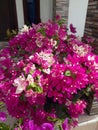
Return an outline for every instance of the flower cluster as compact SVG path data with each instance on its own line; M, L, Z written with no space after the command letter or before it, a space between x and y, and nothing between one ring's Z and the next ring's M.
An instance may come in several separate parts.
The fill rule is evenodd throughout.
M83 114L87 104L85 99L83 97L91 92L93 92L97 98L98 96L98 57L92 53L92 49L89 45L84 43L75 36L76 30L71 23L70 28L70 34L67 32L68 30L63 20L58 17L55 22L49 21L46 23L40 23L37 25L33 25L29 28L25 26L19 34L9 41L9 46L5 48L0 51L0 101L4 103L7 109L9 114L13 117L17 118L18 124L16 123L15 130L21 129L22 130L54 130L58 128L65 130L69 130L72 126L74 127L78 123L77 119L81 113Z

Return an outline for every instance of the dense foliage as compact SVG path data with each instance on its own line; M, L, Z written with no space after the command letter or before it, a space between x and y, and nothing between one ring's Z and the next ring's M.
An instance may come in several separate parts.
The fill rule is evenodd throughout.
M85 99L83 95L88 96L91 92L98 97L98 57L92 53L92 49L89 45L84 43L75 36L76 30L71 23L69 31L63 21L58 16L55 22L49 21L46 23L41 23L37 25L33 25L29 28L25 26L18 35L9 41L9 46L5 48L0 51L0 101L4 103L6 107L9 114L17 119L17 124L16 122L14 130L54 130L57 128L64 130L68 130L72 127L76 126L78 122L78 118L80 114L83 114L87 104ZM1 112L0 117L1 120L5 120L6 115ZM85 41L91 42L90 38Z

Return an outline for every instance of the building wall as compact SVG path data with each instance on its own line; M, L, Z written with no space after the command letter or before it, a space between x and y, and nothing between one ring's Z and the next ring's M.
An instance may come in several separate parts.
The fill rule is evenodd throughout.
M89 0L88 8L86 22L85 30L85 34L89 36L94 38L96 40L95 43L92 44L93 48L94 46L94 51L97 55L98 53L98 0Z
M54 18L56 14L59 15L66 20L66 25L68 21L68 14L69 4L69 0L54 0L54 14L53 12Z
M41 20L42 22L46 22L48 20L53 18L53 0L40 0L40 14Z
M84 33L84 31L86 16L87 12L88 0L54 0L53 7L53 15L54 17L57 13L58 14L63 18L66 20L66 24L68 25L68 28L71 23L76 27L77 33L76 35L80 37L82 37Z
M23 1L21 0L15 0L16 4L17 17L18 23L18 29L21 29L23 27L24 23L24 19L23 6Z
M72 23L76 28L77 32L76 35L80 37L82 37L84 34L84 30L86 18L88 4L88 0L69 0L69 4L68 19L68 26Z
M40 14L41 20L42 22L46 22L48 20L53 18L53 0L40 0ZM21 0L16 0L16 6L17 12L18 26L19 29L23 27L24 23L24 19L23 6L23 1Z

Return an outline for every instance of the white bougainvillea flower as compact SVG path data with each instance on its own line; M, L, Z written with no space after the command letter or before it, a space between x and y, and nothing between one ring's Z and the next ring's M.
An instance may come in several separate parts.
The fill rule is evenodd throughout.
M27 78L27 80L29 84L33 84L34 82L34 80L31 74L29 74Z
M17 78L13 81L15 82L13 84L16 88L17 86L16 90L16 94L20 94L21 93L25 90L26 90L27 84L27 82L24 76L21 76Z
M43 69L43 72L47 73L45 74L50 74L51 70L50 72L50 68L46 69Z
M21 33L26 32L30 29L29 28L27 25L24 25L22 29L20 31Z

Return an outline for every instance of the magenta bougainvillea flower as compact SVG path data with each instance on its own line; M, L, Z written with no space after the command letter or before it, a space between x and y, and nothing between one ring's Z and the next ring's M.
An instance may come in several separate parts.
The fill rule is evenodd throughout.
M73 127L77 125L79 115L83 114L86 107L87 103L84 97L89 95L92 92L98 99L98 56L92 53L92 49L89 45L81 41L75 36L76 30L71 23L70 28L70 33L67 32L68 30L65 24L63 19L62 21L58 15L55 22L49 20L48 22L44 23L40 23L37 25L32 24L32 27L29 28L25 26L19 33L19 34L10 40L8 46L0 51L0 101L4 103L10 116L14 117L18 120L15 126L16 126L15 130L19 129L24 130L55 130L56 128L61 130L69 130ZM5 121L5 114L0 112L0 119ZM93 40L91 40L84 40L89 42Z
M74 24L70 24L70 30L72 33L76 33L76 28L72 25Z
M5 112L0 112L0 121L6 121L7 116Z

